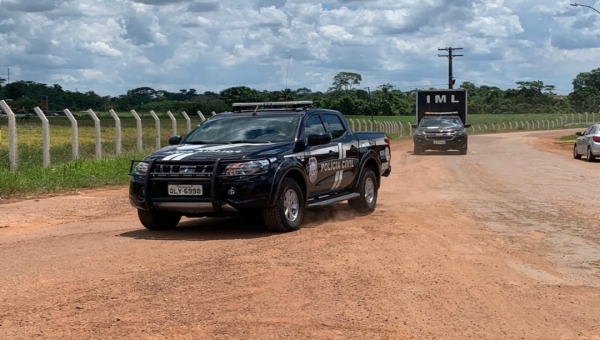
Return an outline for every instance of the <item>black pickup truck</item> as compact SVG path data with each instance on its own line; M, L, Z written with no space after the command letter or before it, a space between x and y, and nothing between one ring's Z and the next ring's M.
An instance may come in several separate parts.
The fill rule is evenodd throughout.
M138 211L139 221L149 230L162 230L176 227L182 217L227 216L240 213L260 216L269 230L286 232L300 228L307 208L323 206L348 200L350 208L366 215L375 209L381 178L390 174L391 153L389 140L383 132L353 132L341 113L333 110L313 108L311 101L261 103L234 103L231 112L220 113L203 122L185 136L171 136L169 145L140 160L131 160L129 201Z

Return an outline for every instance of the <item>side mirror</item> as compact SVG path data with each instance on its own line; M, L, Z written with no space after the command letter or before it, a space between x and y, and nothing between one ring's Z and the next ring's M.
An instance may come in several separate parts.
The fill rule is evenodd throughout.
M465 124L464 127L466 128L470 128L471 126L471 124Z
M418 125L414 124L411 124L411 127L414 129L418 128Z
M309 134L307 138L308 146L324 145L330 143L332 139L332 138L331 134L327 133L323 134Z
M169 137L168 144L171 145L179 145L183 139L182 136L176 135Z
M577 136L581 136L584 134L581 132L576 132L575 135Z

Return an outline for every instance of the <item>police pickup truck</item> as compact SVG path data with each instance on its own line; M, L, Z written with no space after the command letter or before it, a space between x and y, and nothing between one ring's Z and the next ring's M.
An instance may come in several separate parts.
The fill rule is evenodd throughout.
M307 208L319 207L345 201L358 213L367 214L374 211L382 176L387 177L391 171L391 153L389 140L383 132L353 132L341 112L325 109L313 108L311 101L234 103L231 112L223 112L209 118L184 136L171 136L169 145L140 160L131 160L129 201L137 210L140 223L149 230L162 230L176 227L182 217L227 216L239 214L259 215L269 230L284 232L297 230L301 225Z

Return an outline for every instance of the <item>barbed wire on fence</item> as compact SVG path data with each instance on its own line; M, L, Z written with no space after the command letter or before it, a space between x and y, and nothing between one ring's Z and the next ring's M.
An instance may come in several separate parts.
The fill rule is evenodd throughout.
M474 124L468 129L470 134L482 134L496 132L501 132L556 129L595 123L595 113L578 113L562 114L554 119L542 119L535 121L512 121L497 123L491 123L491 128L486 124ZM114 152L106 155L103 151L102 121L97 113L90 109L84 112L93 120L94 159L124 155L123 127L120 116L112 109L108 111L114 125L114 136L111 131L110 141L114 146ZM412 138L414 132L411 123L394 120L370 120L358 118L347 118L348 122L352 130L357 132L380 131L394 139ZM19 159L17 121L17 117L5 101L0 101L0 108L6 113L8 122L6 133L8 137L8 168L13 171L19 169ZM52 164L51 155L51 126L50 121L40 108L36 107L34 111L41 121L42 153L41 165L46 168ZM76 161L82 158L81 149L81 136L79 132L81 128L76 117L66 108L63 112L70 122L71 135L70 142L70 161ZM135 147L130 148L126 152L142 152L149 148L144 148L144 121L135 110L130 110L131 118L135 119ZM158 149L164 146L164 142L161 120L156 112L150 110L150 119L154 121L153 148ZM167 111L166 115L171 123L170 133L175 136L178 132L178 120L174 113ZM185 122L185 133L191 132L192 127L192 119L184 110L181 114ZM196 111L201 124L207 117L200 111ZM2 130L0 126L0 146L2 146ZM211 112L212 117L216 114Z

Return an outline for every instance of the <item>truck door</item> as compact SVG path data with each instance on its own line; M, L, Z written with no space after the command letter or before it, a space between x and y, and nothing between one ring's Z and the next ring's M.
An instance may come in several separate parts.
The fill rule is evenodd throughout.
M307 184L308 197L312 197L330 191L335 179L336 171L329 170L328 165L331 160L338 158L339 152L339 145L332 143L324 145L310 146L305 149L303 162L306 168L309 182ZM305 123L303 137L306 138L310 134L321 134L327 132L321 119L318 114L314 114L306 119Z
M329 167L335 174L330 190L342 190L346 188L352 183L354 178L357 174L357 168L359 160L359 147L357 137L350 131L346 128L339 115L335 114L324 113L323 116L327 129L332 135L333 139L332 142L338 145L339 151L337 158L330 161Z

